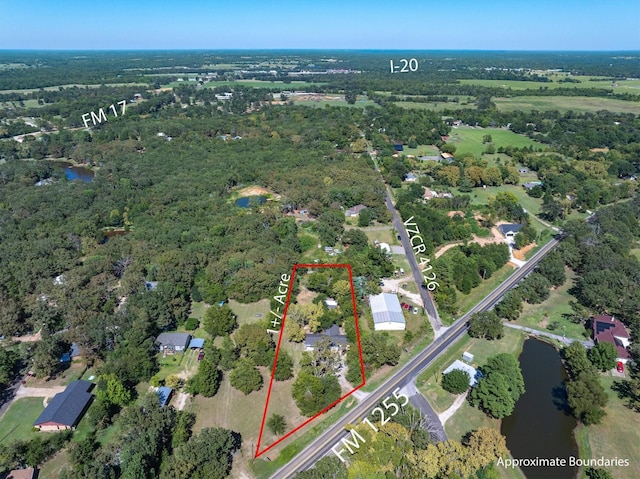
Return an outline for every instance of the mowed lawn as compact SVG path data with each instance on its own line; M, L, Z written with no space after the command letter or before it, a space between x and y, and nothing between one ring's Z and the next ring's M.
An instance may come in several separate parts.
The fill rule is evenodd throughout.
M5 445L18 440L27 440L35 438L38 433L32 431L32 425L44 409L42 397L30 397L26 398L17 399L8 409L0 421L0 443Z
M613 112L640 114L640 103L612 98L589 97L547 96L542 97L536 96L520 96L509 98L496 98L493 100L500 111L509 111L519 110L523 111L536 110L542 111L557 110L562 112L570 110L577 112L596 112L602 110L607 110Z
M498 192L511 192L517 197L519 202L526 211L534 215L538 215L541 211L542 203L542 198L534 198L528 195L522 186L510 185L501 185L503 186L480 188L473 188L471 192L467 193L460 192L457 188L453 188L452 191L455 196L464 195L470 195L472 204L488 205L489 197L495 197Z
M586 438L591 453L583 457L599 458L603 456L609 458L629 459L629 467L606 467L615 478L640 478L640 437L639 414L627 408L625 404L611 388L614 382L620 382L619 378L614 378L607 373L600 380L607 393L609 400L606 410L606 414L600 424L581 428L578 435Z
M270 308L270 301L267 299L263 299L253 303L242 304L234 300L229 300L229 305L233 311L237 315L238 325L253 323L261 321L268 316ZM274 296L278 291L274 290Z
M505 328L504 335L500 340L491 341L484 339L472 338L466 335L424 372L418 378L416 383L420 391L429 402L437 413L442 413L451 406L457 396L449 393L440 386L442 371L448 367L455 359L460 359L463 352L467 351L474 355L472 365L476 368L485 364L490 356L506 352L516 356L520 353L524 339L524 334L517 330ZM458 435L450 437L457 439L473 428L465 429L465 414L460 414L461 408L446 423L447 431L450 435L449 426ZM483 422L486 415L474 408L472 414L477 422Z
M507 129L501 128L487 128L464 126L460 126L451 130L447 143L453 144L456 148L455 156L464 153L470 153L479 157L485 149L487 145L482 143L483 136L487 135L491 135L492 141L496 148L510 146L522 148L522 147L545 148L542 144L534 141L523 135L517 134Z
M586 330L582 325L571 322L566 316L571 314L572 310L569 302L578 300L568 292L574 285L575 274L572 270L565 268L567 280L563 285L555 289L551 290L549 298L541 303L532 305L525 303L520 318L513 323L541 330L547 330L547 325L555 322L559 323L558 328L550 332L560 335L566 334L566 337L584 340L586 336Z
M257 445L270 377L270 370L266 368L260 368L263 376L263 385L261 389L246 395L230 385L227 372L218 392L213 398L196 397L193 402L193 411L196 415L196 423L193 431L199 431L203 428L210 427L221 427L238 432L242 435L243 453L246 457L252 457ZM275 382L270 397L268 412L268 417L272 414L279 414L284 416L287 423L287 431L307 420L300 413L291 396L291 390L294 378L287 381ZM273 443L277 438L265 427L261 448ZM272 458L278 454L274 452Z

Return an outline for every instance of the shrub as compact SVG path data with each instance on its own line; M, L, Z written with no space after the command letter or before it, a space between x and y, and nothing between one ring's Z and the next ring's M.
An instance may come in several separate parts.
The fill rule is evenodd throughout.
M469 387L470 376L467 372L459 369L455 369L448 373L443 375L442 382L442 387L447 391L453 394L460 394L466 391Z

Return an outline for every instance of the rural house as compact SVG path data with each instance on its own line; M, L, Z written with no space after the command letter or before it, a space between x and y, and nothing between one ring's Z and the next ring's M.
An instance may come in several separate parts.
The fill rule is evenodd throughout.
M628 348L630 347L630 336L623 324L612 316L604 315L596 316L591 319L594 343L607 342L615 346L618 356L616 361L627 363L631 358Z
M75 428L88 408L93 398L92 394L89 392L93 387L93 383L83 380L77 380L70 383L64 391L55 395L44 410L32 425L42 431L57 431Z
M192 337L188 333L168 332L163 332L157 337L156 341L159 345L160 351L166 354L174 354L186 350Z
M329 328L325 330L319 334L310 334L306 335L305 340L305 347L308 351L313 350L317 342L324 338L329 338L333 347L340 348L346 348L349 344L345 335L340 334L339 327L335 324Z
M345 211L345 215L349 217L357 217L360 213L363 210L367 208L367 207L361 204L359 204Z
M463 362L457 359L443 371L443 375L447 374L452 371L458 369L467 372L469 375L469 386L472 387L476 384L479 378L481 373L472 366Z
M519 232L522 227L522 224L503 224L498 226L498 230L507 238L512 238Z
M406 325L405 320L400 303L396 294L382 293L377 295L373 295L369 297L369 301L374 321L374 328L376 331L385 330L404 330Z

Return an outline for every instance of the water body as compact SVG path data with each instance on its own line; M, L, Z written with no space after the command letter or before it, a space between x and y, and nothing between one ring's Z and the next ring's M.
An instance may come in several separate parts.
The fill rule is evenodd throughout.
M250 207L252 204L256 203L260 205L264 204L266 201L266 197L262 196L251 196L247 197L242 197L235 201L236 205L241 207L246 208Z
M80 166L75 166L68 162L60 161L51 161L50 164L54 167L59 168L63 170L67 179L72 180L79 180L85 182L93 182L95 175L94 171L84 167Z
M576 467L568 467L570 456L577 457L579 453L573 432L577 423L566 411L566 401L562 385L567 376L558 351L552 345L533 339L525 340L523 351L519 358L525 384L525 391L516 404L514 413L502 421L501 432L506 438L507 446L515 459L556 458L566 459L567 467L521 467L527 479L574 479L578 471Z

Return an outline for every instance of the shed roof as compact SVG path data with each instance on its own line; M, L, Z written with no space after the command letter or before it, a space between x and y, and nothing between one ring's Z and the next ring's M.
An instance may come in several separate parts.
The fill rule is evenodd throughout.
M173 392L172 388L166 386L162 386L157 388L157 393L159 400L160 406L163 407L167 405L171 397L172 392Z
M192 338L189 344L189 348L203 348L205 340L204 338Z
M375 324L382 323L392 322L405 324L404 316L397 295L388 293L380 293L382 294L370 296L369 300L374 322Z
M63 392L56 394L33 424L35 426L49 422L67 426L73 427L77 424L93 397L89 391L93 388L93 383L83 380L77 380L70 383Z

